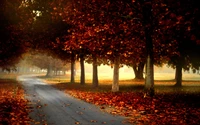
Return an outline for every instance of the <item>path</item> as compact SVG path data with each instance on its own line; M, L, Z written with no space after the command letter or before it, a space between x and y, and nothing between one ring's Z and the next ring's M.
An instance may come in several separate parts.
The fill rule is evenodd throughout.
M42 124L53 125L77 125L75 124L84 125L100 125L104 124L111 125L124 125L126 124L122 121L126 119L123 117L118 116L114 116L105 112L101 111L97 106L84 102L60 91L60 90L56 89L51 86L32 76L21 76L17 79L21 81L24 86L27 96L28 100L32 101L31 102L31 106L34 107L33 110L30 115L33 120L32 124L44 125Z

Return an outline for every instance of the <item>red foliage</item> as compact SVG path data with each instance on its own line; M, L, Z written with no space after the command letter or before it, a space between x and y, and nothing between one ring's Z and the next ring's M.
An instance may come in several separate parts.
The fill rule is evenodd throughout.
M29 116L28 118L28 112L29 114L27 103L29 102L25 99L24 98L24 92L20 86L16 86L8 83L0 83L0 124L6 125L9 124L15 125L19 125L23 124L24 125L28 125L30 120Z
M111 113L114 114L118 114L129 117L129 121L132 123L141 124L176 124L178 125L183 124L181 125L188 124L196 124L200 123L200 101L196 99L200 98L200 95L196 94L196 95L173 94L163 94L157 95L152 98L146 97L145 98L143 93L139 92L138 93L134 92L113 93L111 92L97 92L99 93L92 92L88 92L77 90L67 90L66 92L70 93L73 97L79 98L86 101L87 102L92 103L96 105L99 105L101 109L105 109L108 107L112 108Z

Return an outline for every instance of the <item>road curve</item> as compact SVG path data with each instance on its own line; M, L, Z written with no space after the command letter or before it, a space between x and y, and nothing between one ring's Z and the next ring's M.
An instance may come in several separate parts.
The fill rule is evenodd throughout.
M104 124L109 125L124 125L128 123L123 122L125 119L125 117L118 116L114 116L105 112L101 111L97 106L87 103L81 100L75 98L43 82L39 79L33 76L27 76L23 75L25 76L19 76L18 79L22 84L24 87L27 99L30 100L30 105L34 108L31 110L34 110L30 113L30 117L34 120L30 123L32 124L45 125L43 124L52 125L77 125L75 124L84 125L100 125Z

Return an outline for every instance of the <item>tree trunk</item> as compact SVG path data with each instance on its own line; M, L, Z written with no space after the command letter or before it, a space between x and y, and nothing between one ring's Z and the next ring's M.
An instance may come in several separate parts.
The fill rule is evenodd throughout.
M138 74L137 65L133 65L132 67L135 75L135 79L139 78L138 77Z
M73 83L75 83L75 56L72 52L71 59L71 78L70 82Z
M46 77L52 77L53 75L52 65L50 61L49 67L48 65Z
M66 71L64 69L63 71L63 75L66 75Z
M116 58L115 56L114 63L114 68L113 79L112 88L112 92L118 92L119 90L119 72L120 58L118 55Z
M93 54L92 58L93 56L93 82L92 80L93 87L98 87L98 68L96 55L95 57Z
M134 65L133 64L133 68L135 75L135 79L144 79L143 74L144 67L144 63L141 62L141 64L140 62L138 66Z
M139 65L138 69L139 73L138 79L139 78L140 79L144 79L143 75L144 69L144 67L145 63L141 62Z
M81 76L80 80L80 84L83 85L85 84L85 75L84 62L84 57L81 53L80 58L80 62L81 70L81 74L80 78Z
M141 4L143 5L142 11L143 19L142 23L144 28L145 35L146 41L146 55L147 59L146 66L145 86L146 94L152 96L154 95L154 72L153 63L154 65L153 56L153 44L152 40L153 28L153 22L152 7L151 0L141 0Z
M146 94L150 96L154 96L154 70L153 55L153 46L152 49L151 46L149 45L146 46L149 47L151 48L149 48L147 49L149 49L147 55L146 70L145 82L145 86ZM152 39L148 39L150 40L147 39L147 43L148 42L147 44L149 44L151 43L152 46Z
M57 76L58 75L57 70L58 69L54 69L54 75Z
M150 90L149 92L151 93L151 90L155 89L154 88L154 77L153 73L154 75L153 61L150 56L149 54L147 58L146 69L146 76L145 83L145 87L147 91Z
M176 82L175 86L180 87L182 86L182 65L180 60L178 64L176 64L175 78Z

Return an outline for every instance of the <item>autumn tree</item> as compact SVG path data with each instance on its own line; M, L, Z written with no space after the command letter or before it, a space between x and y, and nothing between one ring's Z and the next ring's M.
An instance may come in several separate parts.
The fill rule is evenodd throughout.
M180 30L180 21L182 17L183 16L178 16L174 14L176 11L180 14L178 11L182 10L180 6L175 8L171 7L180 3L178 2L166 1L160 0L156 1L152 0L139 1L135 0L131 4L129 3L133 9L135 13L131 14L138 17L137 18L141 24L142 26L141 32L143 32L145 37L144 39L146 43L146 56L147 60L146 65L146 82L145 86L147 90L151 90L147 93L152 93L153 91L154 82L153 77L153 65L155 64L159 64L159 65L166 62L171 58L169 57L179 57L180 51L178 51L180 46L179 44L179 40L172 38L172 36L184 38L183 37L184 34L177 34L177 28L179 31L183 31L183 29ZM131 16L131 19L135 17ZM134 14L136 13L140 13L138 14Z
M124 13L129 13L129 11L123 11L127 6L120 1L93 1L87 0L89 1L76 1L71 5L74 5L72 11L67 10L63 15L67 15L71 14L72 17L66 16L66 19L76 26L78 30L72 31L74 35L78 36L73 38L79 38L80 42L78 44L80 48L85 47L85 49L89 50L89 54L93 57L94 62L96 62L94 58L98 58L99 57L104 58L108 60L112 63L114 63L114 70L113 87L112 91L118 91L119 89L118 81L119 77L119 67L121 63L120 57L126 57L130 51L133 52L130 43L136 41L131 36L131 32L128 28L129 26L133 27L133 18L132 20L128 18L124 17ZM119 3L123 5L123 7L119 6L118 7ZM129 47L129 52L127 49ZM119 13L115 12L119 11ZM77 43L76 41L73 43Z
M1 60L0 63L0 67L9 67L15 65L20 59L22 54L26 52L27 48L28 45L26 40L27 36L26 32L26 28L23 27L23 25L27 25L27 27L30 26L31 22L32 22L31 18L32 14L28 12L30 12L31 11L24 6L23 5L24 0L19 0L15 1L11 0L2 0L0 3L0 17L1 15L0 24L0 35L1 33L0 44L1 48L0 53Z
M63 3L65 1L57 1L52 3L53 12L52 13L54 18L61 18L65 22L69 23L72 27L68 32L70 33L69 37L64 35L65 39L63 41L60 36L57 40L58 43L64 44L64 49L69 52L79 57L82 63L87 56L102 58L114 64L114 68L113 91L119 91L118 78L118 73L120 64L130 64L130 58L135 58L134 64L136 68L142 63L141 68L144 64L144 60L146 60L146 82L145 87L148 91L148 93L153 93L154 86L153 65L156 64L161 64L167 62L171 57L175 57L179 55L179 51L178 50L179 44L178 40L173 37L176 32L176 27L179 27L180 18L174 14L172 3L162 0L147 0L143 1L135 0L123 1L119 0L115 1L102 1L98 0L94 1L87 0L85 1L71 1ZM84 71L82 71L81 79L81 83L84 84ZM176 5L178 2L175 2Z
M72 29L69 29L68 32L70 32L71 35L67 36L68 40L65 40L64 42L65 46L64 45L65 50L71 53L72 55L71 60L73 65L71 66L73 67L75 60L76 56L77 57L80 59L81 73L81 81L80 83L84 85L85 83L85 76L84 65L84 61L87 56L88 52L88 49L85 43L86 40L87 42L87 38L85 38L85 34L86 30L84 26L82 26L82 22L80 21L85 20L81 18L84 17L85 11L81 11L85 9L84 8L80 2L76 1L70 3L66 3L66 7L64 9L63 6L54 7L54 15L55 17L57 13L59 13L63 20L70 24L72 27ZM58 40L58 41L63 42L63 41L60 37ZM55 3L52 5L55 6ZM62 10L60 9L63 8Z
M134 54L140 51L141 53L142 47L144 50L145 42L145 35L153 31L145 31L146 25L148 26L151 21L146 21L148 17L144 15L149 16L149 14L141 13L147 11L141 11L143 3L139 6L140 14L134 13L132 4L132 0L128 3L121 1L91 1L87 1L74 1L70 7L66 7L64 13L60 13L62 14L64 19L71 23L76 28L72 30L72 42L67 42L67 44L74 44L83 50L89 49L94 51L95 55L95 58L98 54L99 48L101 49L99 53L100 53L101 58L106 58L112 63L114 63L114 72L113 87L113 91L119 91L118 79L119 69L120 64L126 63L119 60L128 60L123 57L128 57L132 53L133 56L131 57L139 58L140 54L144 54L145 52L138 54ZM148 45L151 47L145 47L153 49L153 46ZM138 30L137 28L142 28L142 30ZM56 12L59 13L58 9L56 9ZM93 45L94 42L98 46ZM93 51L89 51L90 54ZM144 3L147 4L149 5L149 3ZM138 41L140 44L137 44ZM141 18L143 18L141 22ZM148 37L152 35L150 34ZM140 47L136 46L140 45Z
M169 15L171 19L168 23L172 23L172 21L174 25L169 25L170 27L165 30L165 34L171 37L168 38L174 40L177 42L177 49L178 55L172 56L171 55L169 62L167 63L176 69L175 74L175 78L176 82L175 86L176 86L180 87L182 82L182 70L188 70L192 67L194 69L199 69L198 63L195 63L200 61L194 59L200 57L195 53L198 53L198 44L199 38L197 34L199 33L199 24L198 22L200 13L197 4L194 0L184 0L182 1L178 1L174 3L169 1L168 5L169 9L168 11L172 13ZM195 65L194 67L191 65Z
M51 0L47 1L38 0L35 0L31 1L27 1L29 4L28 8L32 10L35 15L33 18L34 20L31 27L28 32L29 35L31 40L29 43L30 43L30 48L41 53L47 53L48 51L48 54L54 57L59 58L65 62L67 62L71 60L68 58L73 58L73 62L75 62L75 58L73 54L68 51L67 52L65 46L64 48L62 42L66 41L66 37L69 33L68 31L70 27L65 21L60 18L60 15L56 16L52 16L52 12L55 8L51 6L52 2ZM72 74L72 80L70 81L74 82L74 70L71 70ZM74 63L71 64L74 65Z

